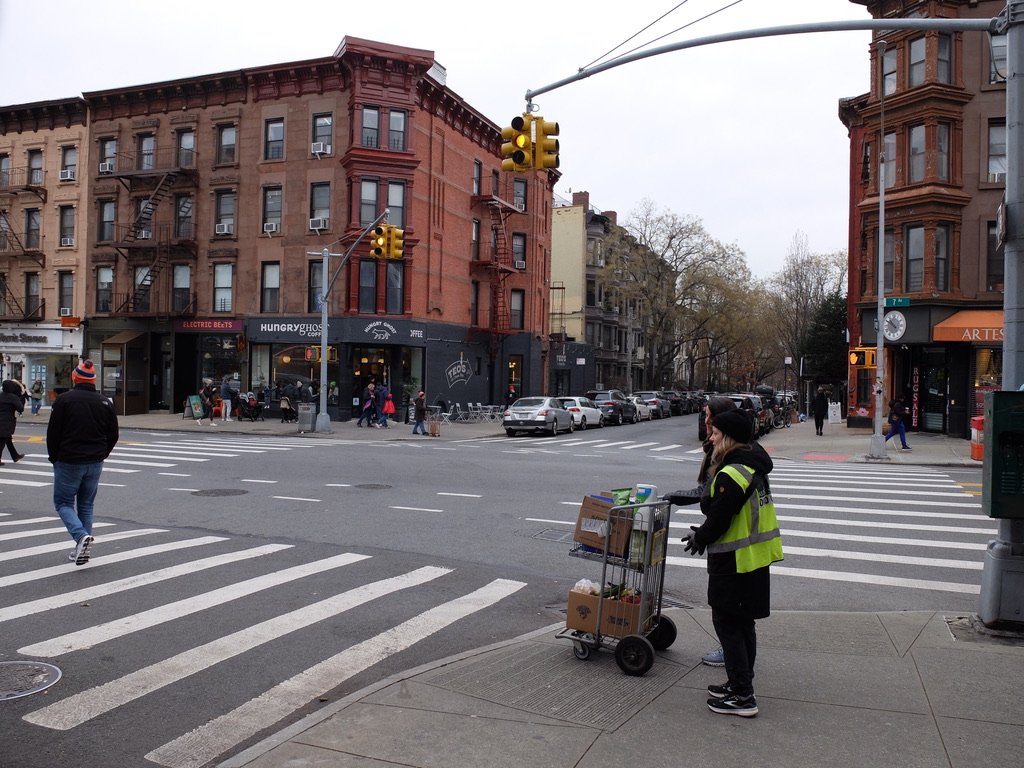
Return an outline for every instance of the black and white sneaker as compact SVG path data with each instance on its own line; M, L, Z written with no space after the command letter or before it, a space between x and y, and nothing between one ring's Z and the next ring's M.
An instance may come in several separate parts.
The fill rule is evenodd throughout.
M723 699L735 693L735 690L731 682L727 682L723 685L708 685L707 690L709 695L717 699Z
M74 561L77 566L83 565L89 561L90 557L90 548L95 538L90 535L86 534L77 543L74 553Z
M753 717L757 715L759 710L754 696L741 697L734 694L730 694L721 699L715 698L707 699L707 705L710 710L716 713L737 715L743 717Z

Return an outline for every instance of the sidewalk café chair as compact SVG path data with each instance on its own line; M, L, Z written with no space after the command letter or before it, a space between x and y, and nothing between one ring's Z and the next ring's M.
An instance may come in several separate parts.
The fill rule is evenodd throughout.
M452 424L457 412L457 404L453 404L448 412L445 412L438 409L442 424Z
M482 410L479 404L467 403L467 407L470 421L475 423L483 420L483 415Z

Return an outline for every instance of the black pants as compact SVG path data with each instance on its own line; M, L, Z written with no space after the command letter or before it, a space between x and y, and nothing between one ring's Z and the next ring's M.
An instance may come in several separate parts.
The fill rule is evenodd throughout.
M824 420L824 416L814 415L814 420L817 434L821 434L823 429Z
M754 664L756 656L756 640L755 621L712 609L712 621L723 650L726 671L730 682L739 696L753 695Z
M0 439L0 459L2 459L3 446L7 448L12 459L16 460L20 457L15 447L11 435Z

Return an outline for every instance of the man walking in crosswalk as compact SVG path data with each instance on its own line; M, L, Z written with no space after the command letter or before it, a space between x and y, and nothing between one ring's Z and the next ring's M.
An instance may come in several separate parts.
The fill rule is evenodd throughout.
M94 502L104 461L117 443L119 436L118 421L111 401L96 391L96 371L93 362L87 359L81 362L71 374L73 388L59 396L53 404L47 430L47 453L54 470L54 507L77 545L68 559L80 566L88 562L93 541L92 535Z

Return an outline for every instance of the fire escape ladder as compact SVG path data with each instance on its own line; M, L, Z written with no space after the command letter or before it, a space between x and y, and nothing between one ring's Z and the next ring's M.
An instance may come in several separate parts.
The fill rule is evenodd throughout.
M492 203L488 205L495 240L493 256L491 263L491 303L492 307L491 326L492 333L500 334L508 331L511 323L505 288L505 280L511 272L511 249L507 229L508 213L498 204Z
M134 312L140 306L144 306L148 309L149 303L140 301L148 295L152 301L152 287L165 266L169 262L170 248L170 243L162 239L154 250L154 258L148 265L147 272L138 283L134 285L132 292L128 294L124 302L117 308L117 312Z
M25 256L31 259L41 267L45 267L45 256L38 248L32 249L26 248L22 240L15 231L11 228L9 219L6 210L0 210L0 218L2 222L0 226L0 254L12 253L19 257Z
M163 175L160 181L147 199L140 205L138 214L132 226L125 236L125 241L129 243L135 242L139 237L140 232L152 232L153 226L153 216L157 208L166 196L178 175L178 171L169 171Z
M8 317L14 317L23 318L25 314L23 307L11 291L8 280L4 278L0 278L0 301L6 311L2 314ZM11 312L12 307L17 312Z

